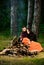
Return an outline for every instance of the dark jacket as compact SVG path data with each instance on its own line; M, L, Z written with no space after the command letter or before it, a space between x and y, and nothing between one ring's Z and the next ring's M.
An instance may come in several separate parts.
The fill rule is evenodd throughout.
M31 30L30 34L27 35L28 38L32 41L37 41L36 37L36 33L35 35Z

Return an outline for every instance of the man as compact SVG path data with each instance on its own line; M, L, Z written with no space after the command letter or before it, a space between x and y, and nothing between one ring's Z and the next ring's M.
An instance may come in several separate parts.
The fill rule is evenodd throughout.
M32 31L29 31L31 30L27 28L27 38L28 38L32 41L37 41L36 37L36 33L35 35Z

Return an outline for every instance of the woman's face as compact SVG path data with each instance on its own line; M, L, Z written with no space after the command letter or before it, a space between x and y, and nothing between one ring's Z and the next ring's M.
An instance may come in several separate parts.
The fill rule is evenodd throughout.
M24 33L26 31L26 27L23 27L22 30Z

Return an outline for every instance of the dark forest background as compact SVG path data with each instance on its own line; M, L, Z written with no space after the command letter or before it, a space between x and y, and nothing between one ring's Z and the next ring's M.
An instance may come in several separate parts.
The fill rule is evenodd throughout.
M9 33L12 31L10 31L11 29L11 0L0 0L0 32L3 32L9 30L8 34ZM19 6L18 14L22 13L24 15L21 15L23 16L18 15L18 21L16 21L20 23L18 25L18 29L21 29L19 30L17 31L20 32L21 32L21 30L22 27L27 25L27 14L28 10L27 12L28 6L28 1L26 0L24 0L24 4L25 6L23 12L21 12L21 10ZM44 0L41 0L41 16L40 21L39 32L44 33ZM20 21L19 19L20 17ZM23 4L22 3L22 5L23 5Z
M11 46L11 50L12 49L11 44L13 40L15 37L14 35L18 35L19 36L21 32L22 27L25 26L31 26L31 24L34 24L31 22L34 22L35 26L34 29L36 33L37 37L38 35L37 42L41 42L40 43L44 49L44 0L0 0L0 52L5 49L8 48L10 48ZM18 58L13 55L13 57L10 53L7 57L6 55L1 56L0 54L0 65L44 65L44 52L39 52L41 53L37 53L37 55L27 56L24 57L20 55ZM41 1L41 6L39 5L40 3ZM40 15L40 20L39 21L39 17ZM36 8L35 5L34 4L36 4ZM29 18L28 16L29 14ZM37 16L37 20L36 18ZM28 18L28 22L27 20ZM40 11L40 14L39 13ZM14 47L13 48L14 50Z

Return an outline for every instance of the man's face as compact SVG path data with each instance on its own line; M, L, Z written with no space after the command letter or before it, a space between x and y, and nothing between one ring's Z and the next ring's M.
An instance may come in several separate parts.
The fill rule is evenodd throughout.
M23 27L22 30L24 33L26 31L26 27Z

